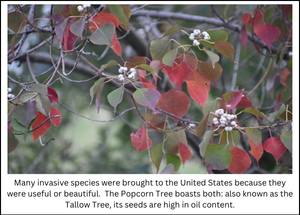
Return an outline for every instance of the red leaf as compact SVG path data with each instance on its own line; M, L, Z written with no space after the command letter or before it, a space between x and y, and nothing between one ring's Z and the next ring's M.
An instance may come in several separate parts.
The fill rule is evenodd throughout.
M178 90L181 86L185 78L188 71L187 64L184 62L183 62L177 65L174 62L172 69L170 70L171 69L166 70L170 80L176 84Z
M59 101L58 96L56 92L53 88L49 87L47 89L48 92L47 92L50 103L54 103Z
M61 121L61 115L60 111L56 108L55 107L51 107L51 109L50 116L54 116L59 115L59 117L53 118L51 120L52 124L56 127L58 127L60 125Z
M239 102L236 106L236 107L245 108L249 107L253 108L252 103L247 96L242 96L241 100Z
M258 143L260 144L257 146L256 145L248 135L247 136L250 144L251 150L248 152L256 159L257 163L258 164L261 157L263 155L263 151L264 151L262 143Z
M187 63L188 69L188 71L195 70L197 69L198 61L196 57L192 55L186 54L177 54L177 59L174 61L178 63L178 64L183 62Z
M236 107L239 102L241 101L243 94L244 90L240 90L242 91L232 91L226 92L226 93L222 95L222 105L224 109L230 110Z
M254 18L253 25L254 26L258 24L259 24L260 21L263 20L264 16L264 14L263 10L258 8L259 9L255 9L253 13Z
M283 143L282 142L280 138L275 137L271 137L266 140L263 145L264 150L272 154L275 159L277 164L280 157L284 154L287 149Z
M131 134L131 140L133 145L136 149L138 151L144 151L152 147L152 142L147 133L146 129L142 126L134 135L133 131Z
M183 165L184 165L186 161L190 159L191 155L191 151L186 144L185 144L181 142L180 142L178 146L179 146L179 152Z
M113 23L115 27L118 27L119 25L119 20L115 15L108 13L100 12L102 13L97 13L96 15L92 17L92 19L89 24L89 29L93 32L97 30L100 27L108 23Z
M228 171L229 171L234 174L241 174L243 173L250 167L251 163L251 159L248 154L248 153L243 150L236 147L233 147L230 152L232 159L230 166L228 167Z
M244 13L242 17L242 22L246 25L251 26L252 24L252 15L248 13Z
M283 5L281 6L286 19L288 19L290 14L292 11L292 5Z
M33 131L33 142L35 142L37 138L38 138L43 135L47 132L51 125L51 124L50 120L48 120L43 124L42 124L48 117L43 114L39 111L36 114L36 119L32 126L32 130L33 129L37 128L37 129ZM36 127L40 126L39 128Z
M132 58L127 61L126 61L124 66L128 68L133 68L139 65L143 64L147 64L147 58L145 57L138 57L140 56Z
M189 109L190 105L190 101L187 95L183 92L174 88L162 94L161 95L157 105L159 108L177 116L180 117L184 116L184 115ZM177 125L178 119L174 118L173 118L174 121Z
M67 22L67 25L64 32L63 41L63 45L66 51L74 49L73 48L73 46L78 38L78 36L77 36L71 32L70 28L73 23L74 23L75 19L76 18L69 18Z
M110 47L117 55L121 57L122 52L122 48L117 38L116 32L115 32L111 42L112 42L112 45Z
M187 75L185 80L187 84L187 89L189 93L193 100L197 102L200 105L204 106L208 97L208 94L210 90L210 83L208 79L204 76L198 72L194 71L190 71Z
M240 38L242 43L245 48L246 48L247 44L248 37L246 25L243 25L243 26L240 32Z
M270 49L271 44L274 42L281 33L280 29L277 27L272 25L264 24L258 24L254 26L254 32L260 39L264 41L269 49Z
M155 114L151 117L150 122L151 125L149 127L149 129L153 129L156 130L163 129L165 128L166 120L166 119L163 115L159 114ZM158 129L156 128L160 128Z
M144 87L149 88L156 89L156 87L149 83L148 80L144 79L146 78L140 77L139 78L140 80L144 86Z
M280 83L284 86L286 87L287 85L286 84L286 80L289 75L290 75L290 71L287 69L286 69L281 73L280 78Z

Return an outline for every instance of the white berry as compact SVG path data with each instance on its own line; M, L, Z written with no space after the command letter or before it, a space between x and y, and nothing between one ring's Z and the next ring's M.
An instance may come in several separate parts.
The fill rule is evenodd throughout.
M82 12L84 9L80 4L77 8L78 12Z

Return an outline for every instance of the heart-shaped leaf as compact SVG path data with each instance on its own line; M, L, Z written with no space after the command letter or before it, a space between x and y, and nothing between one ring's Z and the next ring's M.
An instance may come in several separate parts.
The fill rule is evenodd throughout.
M258 165L259 163L259 161L261 157L262 156L264 151L263 146L261 141L258 145L255 144L249 136L248 134L247 136L250 144L251 150L249 152L256 160Z
M164 37L168 36L181 31L181 29L180 28L176 26L173 26L171 27L163 34L164 35L157 39L160 39Z
M50 115L51 117L53 116L57 116L59 117L52 118L51 121L54 126L57 127L60 125L61 121L61 112L56 108L52 106L51 109Z
M275 137L271 137L266 140L265 141L263 145L264 150L272 154L274 158L275 159L277 164L280 157L284 154L287 149L285 146L282 142L280 138Z
M262 141L262 136L261 132L257 129L245 129L246 133L249 139L250 138L253 142L257 147Z
M266 24L258 24L254 26L254 32L261 40L265 42L268 48L270 49L272 43L275 42L278 37L281 33L280 29L277 27L272 25Z
M185 93L179 90L173 88L173 89L170 90L162 94L158 102L157 106L161 109L166 111L179 117L182 117L188 110L190 106L190 100ZM174 121L177 125L178 119L174 118L173 118Z
M203 158L204 156L208 145L209 145L212 134L213 136L213 131L211 130L207 130L205 133L201 142L199 145L199 148L200 154Z
M33 131L33 142L35 142L37 138L38 138L46 133L49 129L51 125L50 119L45 122L46 118L47 119L49 118L43 114L39 111L36 114L36 119L32 126L32 129L37 129ZM44 122L46 123L43 123Z
M155 110L155 108L158 102L160 97L160 93L157 90L148 88L139 88L133 93L133 97L137 103L143 106L147 107L153 111L154 113L158 112Z
M133 131L130 136L131 136L131 140L133 145L136 149L138 151L144 151L151 148L152 144L152 142L148 135L147 130L146 130L143 125L134 135Z
M232 158L230 166L226 169L229 169L227 170L234 174L241 174L243 173L250 167L251 163L251 159L248 154L247 152L236 147L234 147L230 150L231 158Z
M157 40L153 40L150 45L150 52L153 60L162 60L162 59L167 52L169 52L170 48L171 48L171 44L170 40L166 39L161 39Z
M209 144L206 149L204 156L206 165L210 168L217 170L222 170L226 169L230 166L232 158L231 157L230 151L227 145L219 144Z
M190 159L191 155L191 151L186 144L185 144L181 142L179 144L179 152L183 165L184 165L186 161Z
M124 86L119 87L118 89L114 90L108 94L107 99L108 97L108 101L110 104L114 109L114 114L116 113L116 109L119 103L120 104L122 102L123 98L124 90Z
M208 97L208 94L210 90L210 83L208 79L204 76L198 72L191 70L186 76L185 81L187 84L187 89L189 93L193 100L197 102L198 104L202 106L205 105L206 101Z
M292 132L286 131L281 134L280 138L282 142L285 146L290 152L292 155Z
M165 54L162 59L162 63L169 66L173 66L173 64L176 58L178 50L178 47L176 47Z
M204 47L203 50L208 56L210 58L213 69L215 64L215 63L219 61L219 59L220 59L218 55L213 52L212 52L208 50Z
M56 92L53 88L49 87L47 89L47 93L50 103L54 103L59 101L58 96Z
M216 42L215 43L215 49L224 56L227 57L228 57L234 62L235 62L234 57L234 49L233 45L227 42L222 41L218 41Z
M173 164L175 172L177 172L180 167L181 163L180 157L176 155L167 153L165 154L166 158L166 162L168 166L168 164Z
M97 45L106 45L111 46L112 44L112 40L114 36L115 32L115 27L113 23L108 23L100 27L94 32L91 34L90 38L91 42Z
M156 168L156 173L158 173L160 165L162 160L163 154L162 148L162 144L161 143L152 148L151 153L151 157L152 161Z
M224 109L230 110L236 107L237 105L240 101L243 95L244 90L240 90L242 91L231 91L227 92L222 95L222 102L221 102Z
M80 37L82 40L82 34L84 29L85 23L85 19L83 18L81 19L80 19L76 21L72 24L71 23L70 31L75 35L78 37Z
M200 61L199 63L198 61L197 69L201 75L205 76L207 78L211 81L217 86L217 80L221 77L223 68L222 67L219 63L215 63L215 67L212 67L212 64L208 62L206 62Z

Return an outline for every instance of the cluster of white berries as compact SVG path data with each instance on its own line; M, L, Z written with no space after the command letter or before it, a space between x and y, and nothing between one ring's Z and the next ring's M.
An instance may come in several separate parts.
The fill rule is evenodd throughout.
M224 113L224 109L217 109L215 112L216 115L218 115L218 117L214 117L213 120L213 124L217 126L224 127L224 130L227 131L232 131L234 127L235 129L237 126L237 125L236 121L234 121L237 117L236 115L232 114L230 114Z
M128 73L128 68L126 67L120 67L118 71L120 73L118 77L119 80L121 81L125 80L125 78L131 79L135 79L136 77L136 73L137 75L138 70L134 68L130 68Z
M193 41L193 46L199 46L200 44L200 42L198 40L200 39L209 40L211 39L208 33L205 31L201 33L202 32L198 29L194 29L193 34L192 32L189 36L189 39Z
M188 125L189 128L193 128L197 126L195 125L197 124L191 123Z
M82 12L85 8L90 7L91 7L91 4L82 4L84 5L79 5L77 8L78 12Z
M10 93L13 91L11 90L13 89L9 88L7 89L8 95L8 99L12 99L15 98L15 95Z

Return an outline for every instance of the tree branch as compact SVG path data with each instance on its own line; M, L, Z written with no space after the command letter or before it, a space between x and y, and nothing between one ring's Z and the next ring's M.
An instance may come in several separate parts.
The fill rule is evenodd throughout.
M160 18L169 19L173 19L182 20L190 22L203 23L214 25L219 27L223 27L234 31L238 33L240 33L241 29L241 26L234 24L226 22L225 23L221 21L214 18L210 18L201 16L198 16L180 13L176 13L163 11L145 10L138 10L133 13L132 12L132 16L144 16ZM252 37L252 33L248 33L248 39L256 44L261 47L265 49L269 50L266 44L261 40L257 37ZM271 52L273 53L277 53L277 48L273 47L271 47Z

